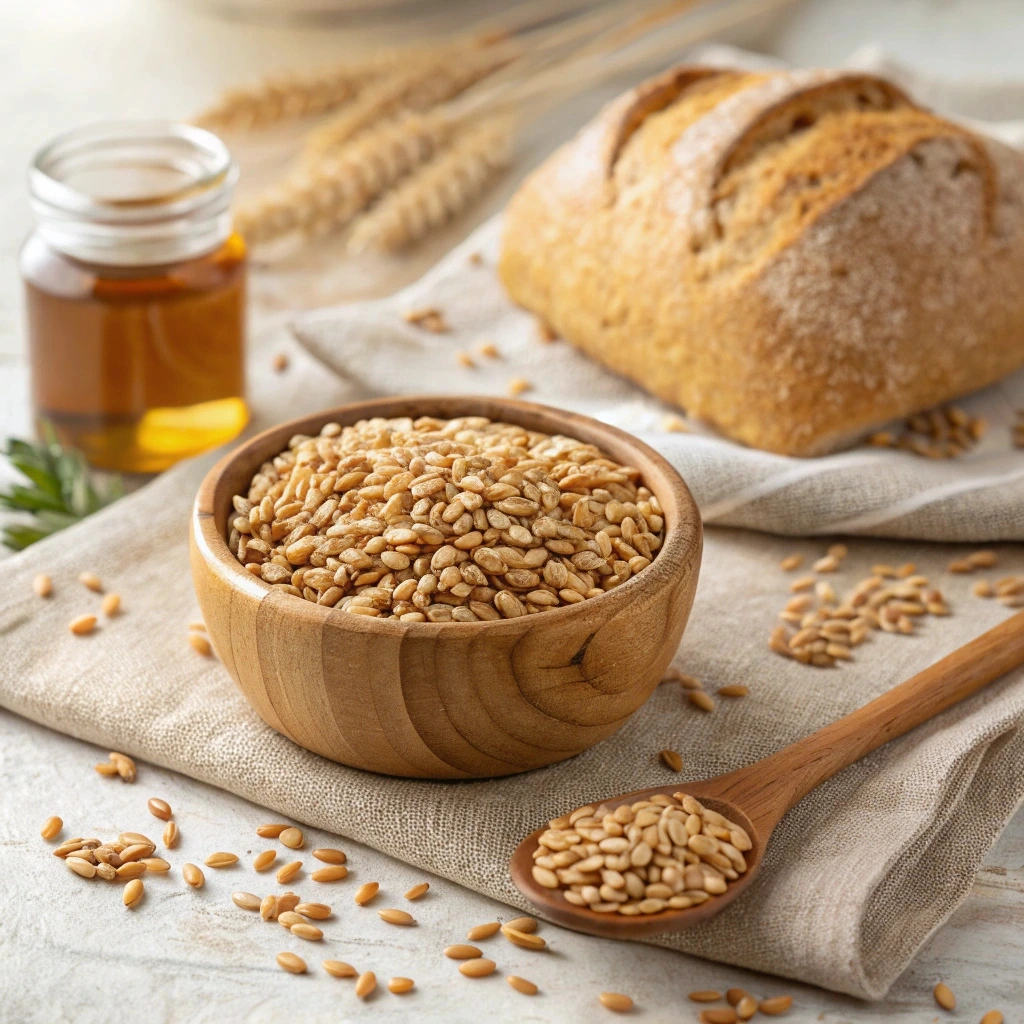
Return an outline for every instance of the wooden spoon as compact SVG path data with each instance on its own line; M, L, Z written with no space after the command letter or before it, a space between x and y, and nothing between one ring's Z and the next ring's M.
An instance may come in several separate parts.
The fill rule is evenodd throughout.
M533 855L543 829L531 834L515 849L510 865L512 879L522 893L548 918L570 929L607 937L632 938L685 929L715 915L744 892L759 872L767 842L782 817L815 787L864 756L957 703L1024 662L1024 614L1023 610L858 710L754 764L708 780L673 784L621 795L600 802L609 810L659 794L685 792L744 828L754 843L745 856L749 869L729 885L727 891L691 908L626 917L613 913L599 913L567 903L558 890L545 889L532 876Z

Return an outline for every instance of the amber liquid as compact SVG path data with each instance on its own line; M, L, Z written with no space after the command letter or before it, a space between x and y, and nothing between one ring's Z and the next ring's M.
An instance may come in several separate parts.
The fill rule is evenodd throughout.
M33 235L22 252L22 270L25 282L34 410L38 420L50 420L62 442L80 448L95 467L130 473L152 473L234 438L249 420L244 394L245 250L242 240L234 235L216 252L181 263L153 268L99 268L62 256Z

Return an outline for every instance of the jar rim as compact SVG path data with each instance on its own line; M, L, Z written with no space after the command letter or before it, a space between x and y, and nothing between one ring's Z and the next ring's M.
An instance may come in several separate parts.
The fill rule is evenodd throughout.
M238 167L224 142L211 132L196 126L161 120L122 120L95 122L58 135L36 153L28 170L30 199L41 235L59 250L99 263L140 264L187 258L215 248L230 235L229 203L238 177Z

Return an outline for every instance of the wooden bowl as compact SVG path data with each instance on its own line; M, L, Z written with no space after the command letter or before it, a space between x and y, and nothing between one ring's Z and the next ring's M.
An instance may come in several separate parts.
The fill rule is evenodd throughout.
M343 764L392 775L425 778L484 778L525 771L567 759L614 733L656 688L676 650L691 608L703 548L699 511L681 477L660 455L628 434L589 418L531 403L490 398L422 396L383 399L325 411L288 422L257 435L226 456L207 474L196 497L191 530L191 565L198 600L216 653L263 721L302 746ZM425 623L370 618L316 605L265 584L243 568L226 544L232 496L244 492L261 464L286 448L293 434L316 434L324 423L351 424L367 417L482 415L552 434L567 434L597 445L617 461L636 467L663 507L666 539L650 567L600 597L537 614L499 621Z

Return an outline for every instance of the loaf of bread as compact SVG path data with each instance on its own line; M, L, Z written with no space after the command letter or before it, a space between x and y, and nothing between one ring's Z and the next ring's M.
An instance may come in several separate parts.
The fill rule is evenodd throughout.
M692 66L673 69L620 97L526 180L508 208L499 273L513 300L533 312L584 353L740 442L774 452L808 457L851 444L875 427L983 387L1024 365L1024 155L919 108L896 86L876 76L830 71L757 74Z

